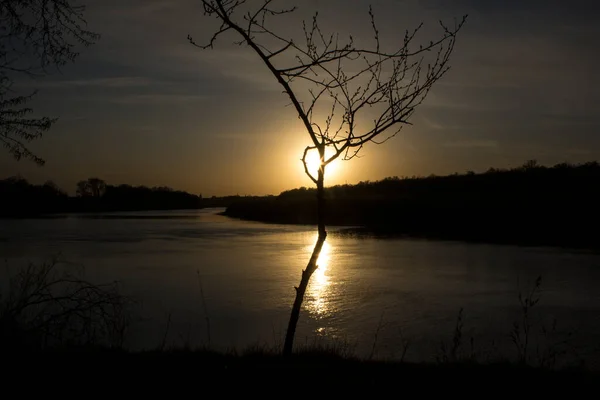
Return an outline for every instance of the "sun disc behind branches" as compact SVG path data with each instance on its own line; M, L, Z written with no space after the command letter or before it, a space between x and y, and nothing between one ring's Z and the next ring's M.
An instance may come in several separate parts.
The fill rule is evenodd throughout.
M316 178L317 176L320 163L319 155L317 150L315 149L309 151L306 157L306 161L308 169L311 175ZM341 160L337 159L326 165L325 174L326 179L334 178L338 171L340 161ZM334 154L334 150L326 149L326 160Z

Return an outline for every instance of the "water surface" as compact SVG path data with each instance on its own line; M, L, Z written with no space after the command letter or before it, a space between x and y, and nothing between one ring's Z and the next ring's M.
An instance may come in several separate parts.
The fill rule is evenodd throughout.
M441 353L441 342L450 342L459 310L464 309L464 353L470 352L470 337L481 359L499 353L511 356L515 354L509 335L515 321L520 321L518 292L531 288L536 276L543 276L541 299L533 315L537 336L556 341L569 332L579 354L590 360L597 360L597 345L600 341L600 256L594 253L547 248L531 248L419 240L361 238L339 235L332 231L328 238L309 288L297 335L298 344L335 341L350 346L362 356L399 357L407 342L406 360L431 360ZM96 282L119 281L121 291L138 299L135 317L128 343L133 348L150 348L158 346L166 332L169 344L194 346L208 344L217 348L242 347L253 344L277 345L282 343L294 292L316 240L315 228L308 226L289 226L240 221L217 215L218 209L206 210L101 214L95 217L75 215L54 219L4 220L0 223L0 256L6 260L3 276L8 276L28 261L38 262L60 253L63 259L84 266L87 278ZM551 328L555 319L557 329L551 338L539 329L542 325Z

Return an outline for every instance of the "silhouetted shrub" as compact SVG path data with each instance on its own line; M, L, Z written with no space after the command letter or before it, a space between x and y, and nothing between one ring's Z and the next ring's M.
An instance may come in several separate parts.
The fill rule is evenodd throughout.
M129 316L127 307L130 301L119 293L116 283L105 285L97 285L83 279L81 270L56 258L40 264L30 264L11 278L7 291L0 298L0 346L4 351L39 350L58 348L65 346L96 346L121 347L129 324Z

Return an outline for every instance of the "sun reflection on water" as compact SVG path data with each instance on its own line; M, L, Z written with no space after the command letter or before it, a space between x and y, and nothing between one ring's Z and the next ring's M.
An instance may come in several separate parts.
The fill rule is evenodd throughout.
M330 261L332 249L331 245L325 240L317 263L318 267L313 274L310 281L307 293L308 295L306 307L311 314L319 316L324 316L332 312L329 301L331 288L331 280L329 275ZM310 245L305 248L309 256L314 249L314 245Z

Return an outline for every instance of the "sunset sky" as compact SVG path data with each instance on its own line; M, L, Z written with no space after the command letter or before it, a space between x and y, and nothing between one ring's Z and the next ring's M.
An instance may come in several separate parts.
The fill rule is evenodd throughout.
M203 16L199 0L86 0L89 28L103 35L96 45L83 50L78 62L47 78L18 81L18 89L41 89L34 105L37 115L59 116L59 121L45 137L30 146L48 162L41 168L26 160L15 162L6 151L0 152L0 178L18 174L35 183L51 179L72 193L77 181L95 175L111 184L164 185L206 196L236 194L275 194L290 188L311 185L299 160L309 139L288 100L259 59L244 47L230 45L235 36L224 36L213 50L198 50L185 40L189 33L198 41L208 40L215 24ZM600 6L597 1L569 0L420 0L297 0L300 10L277 27L282 34L300 26L302 18L319 9L323 30L353 34L359 40L369 36L368 5L372 4L381 29L391 37L424 22L423 44L435 37L438 19L449 22L468 13L470 18L459 37L451 61L452 69L436 86L412 118L413 125L385 144L365 146L361 158L339 164L326 184L348 183L394 176L428 175L516 166L531 158L548 165L563 162L581 162L600 159L600 54L597 41L600 36Z

